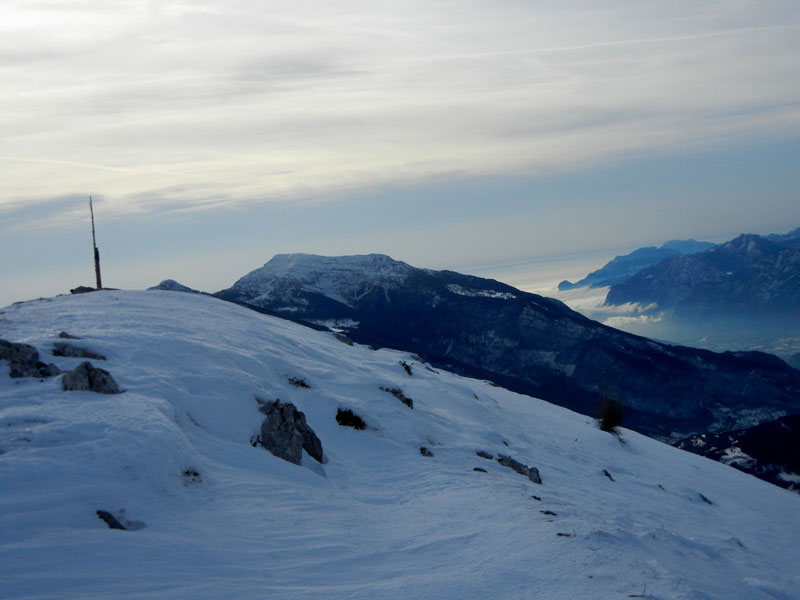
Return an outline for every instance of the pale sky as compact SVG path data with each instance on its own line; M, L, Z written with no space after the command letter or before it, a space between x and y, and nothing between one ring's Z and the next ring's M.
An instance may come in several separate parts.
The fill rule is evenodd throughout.
M3 0L0 9L0 305L93 283L87 197L94 196L106 285L140 289L170 277L207 291L221 290L280 251L342 254L382 252L422 267L471 270L529 258L630 249L684 236L719 242L743 232L781 233L800 225L800 14L796 0L656 1L338 1L193 0L189 1Z

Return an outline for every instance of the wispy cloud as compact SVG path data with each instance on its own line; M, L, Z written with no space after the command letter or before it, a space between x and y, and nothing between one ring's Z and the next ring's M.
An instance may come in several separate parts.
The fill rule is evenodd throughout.
M695 3L588 2L558 3L412 1L393 5L354 0L334 3L271 1L72 2L7 0L0 9L0 73L6 90L0 100L0 173L4 186L0 209L76 194L103 193L110 211L121 214L200 209L229 204L323 196L351 188L423 179L442 173L497 174L573 169L624 156L725 143L733 137L800 135L800 80L793 76L800 57L800 35L793 1Z

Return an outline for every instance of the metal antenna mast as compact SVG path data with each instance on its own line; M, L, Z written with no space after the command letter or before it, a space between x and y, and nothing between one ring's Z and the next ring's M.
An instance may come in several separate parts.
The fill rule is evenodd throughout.
M90 195L90 207L92 230L93 245L96 282L96 289L102 289L102 284L100 266L100 257L99 250L96 245L95 229L93 209L92 198Z

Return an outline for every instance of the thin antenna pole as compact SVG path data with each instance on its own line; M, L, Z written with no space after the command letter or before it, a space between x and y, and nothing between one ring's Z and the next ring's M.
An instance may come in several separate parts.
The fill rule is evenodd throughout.
M89 202L90 206L93 245L96 282L96 289L102 289L102 284L100 266L100 259L99 250L96 245L95 227L94 220L92 197L90 196Z

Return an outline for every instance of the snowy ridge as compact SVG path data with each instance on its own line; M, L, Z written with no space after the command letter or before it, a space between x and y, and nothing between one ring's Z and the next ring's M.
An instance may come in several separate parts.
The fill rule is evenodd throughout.
M394 260L387 256L378 254L333 257L308 254L278 254L262 267L249 273L237 281L231 289L239 293L250 294L249 300L255 304L264 299L289 299L298 291L318 293L348 306L365 295L378 288L394 288L402 284L414 269L405 263Z
M0 361L0 587L3 598L104 598L437 599L585 599L642 597L666 599L799 599L800 567L796 559L800 532L800 497L732 469L624 430L624 444L576 413L478 381L427 368L406 353L346 345L331 336L199 294L113 291L22 303L0 310L0 338L35 345L44 360L71 369L80 359L53 357L49 350L61 330L82 338L76 343L105 354L104 365L126 391L116 396L61 391L59 379L11 379ZM322 466L308 457L298 467L249 444L262 419L256 398L295 403L320 438L327 461ZM540 469L541 486L497 463L499 453ZM370 426L364 432L336 425L338 408L351 408ZM108 510L136 530L114 531L96 516L96 510ZM413 400L413 410L386 391L394 388ZM478 449L493 455L492 461L476 456ZM300 377L309 387L292 385ZM421 456L422 445L434 456Z

